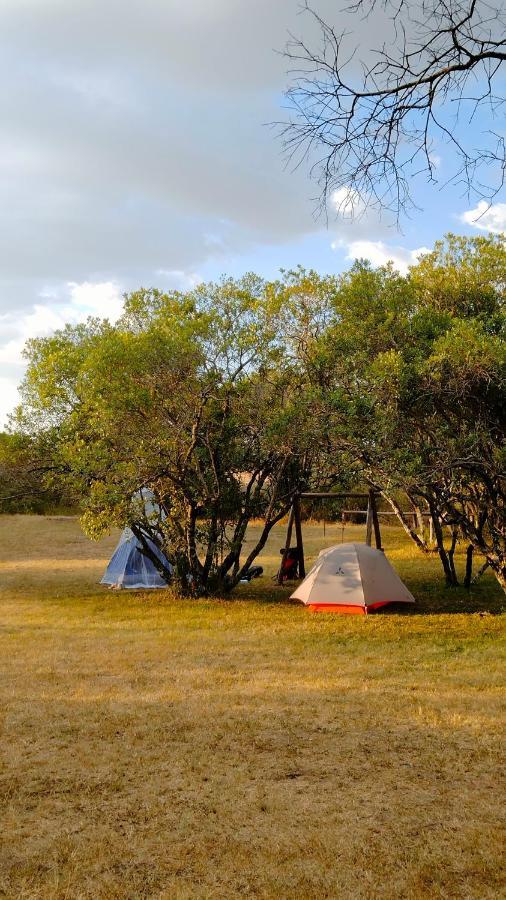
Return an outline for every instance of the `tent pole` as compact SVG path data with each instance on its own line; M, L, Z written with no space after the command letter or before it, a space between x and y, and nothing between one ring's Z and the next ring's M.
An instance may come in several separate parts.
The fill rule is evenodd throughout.
M285 563L290 545L294 520L294 512L295 500L290 510L287 526L287 531L285 543L283 550L280 566L277 577L278 584L282 584L283 582L282 574L284 569L284 563Z
M370 502L372 515L372 519L375 537L376 549L382 550L380 527L376 499L376 493L372 490L370 493Z
M305 578L305 565L302 532L300 510L300 500L298 496L294 500L293 506L297 548L299 559L298 563L299 571L299 578Z

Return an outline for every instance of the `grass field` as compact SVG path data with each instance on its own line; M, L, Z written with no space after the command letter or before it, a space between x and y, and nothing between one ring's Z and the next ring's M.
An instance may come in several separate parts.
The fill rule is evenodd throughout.
M287 601L288 592L269 579L278 562L284 532L275 533L262 560L267 576L239 591L234 601L174 601L167 593L108 592L97 584L117 536L94 545L84 539L75 520L20 517L0 517L0 712L2 727L0 896L11 898L482 898L505 897L503 732L504 726L504 598L489 576L470 594L442 589L438 561L421 559L395 528L384 529L387 554L419 601L415 612L357 617L315 615ZM308 556L341 539L341 529L306 526ZM345 539L363 539L363 528L346 530Z

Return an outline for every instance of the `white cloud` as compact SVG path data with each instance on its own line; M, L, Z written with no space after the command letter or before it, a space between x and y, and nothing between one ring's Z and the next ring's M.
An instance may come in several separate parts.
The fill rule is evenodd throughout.
M115 323L123 312L123 291L121 286L113 281L95 282L85 281L81 282L70 282L57 286L48 286L38 293L40 301L23 314L8 313L0 316L0 363L7 374L0 376L0 429L6 421L7 416L18 402L17 387L23 376L25 369L23 351L27 341L36 337L45 337L64 327L66 323L75 324L85 321L89 316L103 318ZM159 269L156 274L166 279L168 288L186 290L193 288L204 279L195 272Z
M4 376L0 376L0 426L7 423L7 417L9 413L13 411L20 401L17 384L15 379Z
M497 234L506 233L506 203L499 203L491 205L483 200L478 203L476 207L465 212L459 217L462 222L480 230Z
M70 294L71 303L68 309L70 316L75 315L82 319L89 315L107 318L112 322L116 321L122 313L123 305L122 293L118 285L112 281L96 283L86 281L82 283L68 282L68 287Z
M288 117L279 100L287 82L286 61L280 53L291 31L317 47L321 30L310 15L300 15L300 0L241 0L131 0L109 4L105 17L103 0L1 0L0 71L9 89L0 96L2 139L0 150L0 311L33 307L43 283L102 282L114 277L126 284L149 284L156 269L201 271L210 263L222 271L222 260L315 235L321 226L313 218L314 185L308 181L306 167L287 167L276 132L264 124ZM350 50L356 40L364 50L376 38L385 39L393 27L383 15L358 18L351 13L339 13L340 28L353 21ZM335 0L318 0L318 12L330 21L335 13Z
M167 289L171 289L183 291L193 289L204 280L198 273L192 272L185 272L184 270L174 269L170 270L162 269L158 269L156 272L157 275L161 276L167 280Z
M299 17L299 0L258 0L254 5L230 0L157 0L114 3L105 18L101 0L43 0L3 0L0 36L0 70L9 88L0 99L3 144L0 150L0 310L32 306L45 282L104 281L115 276L124 283L149 284L156 269L194 271L230 252L249 252L255 246L296 239L318 230L312 215L312 188L304 172L286 171L278 140L265 123L280 118L279 97L286 82L285 61L273 49L284 46L289 28L311 29L311 17ZM321 0L330 11L332 0Z
M330 245L333 250L346 250L345 259L352 259L364 257L369 259L377 265L381 265L391 259L396 263L399 259L402 265L406 265L406 251L400 247L391 247L383 240L389 237L396 225L389 214L368 205L367 198L357 191L343 187L333 192L330 198L330 209L335 211L335 220L332 226L334 233L334 239Z
M330 199L330 205L340 217L349 218L356 218L361 216L365 213L366 205L363 199L357 191L343 187L332 192Z
M65 321L62 317L57 308L49 308L36 303L31 312L15 320L11 315L3 316L0 325L0 364L15 365L22 365L23 361L22 354L26 341L37 336L46 336L64 325Z
M367 259L375 266L382 266L391 261L395 269L405 275L409 266L416 263L420 255L429 251L424 246L412 250L398 245L390 245L380 237L392 233L389 224L376 209L368 207L366 199L356 191L341 188L331 194L331 205L336 212L335 237L331 244L332 250L345 251L345 260Z
M427 248L422 247L411 250L400 246L391 246L381 241L363 240L357 240L348 243L341 241L332 243L333 250L345 246L347 251L346 258L351 260L360 259L367 259L375 266L382 266L392 261L394 267L404 275L407 271L409 266L414 265L422 254L430 252Z
M10 375L3 376L0 380L0 423L5 423L8 415L18 402L17 387L23 375L25 364L23 357L23 350L28 340L35 337L44 337L63 327L67 323L77 324L90 316L97 316L114 321L119 317L122 311L122 297L120 285L110 281L94 283L86 281L81 283L69 282L62 287L42 290L40 299L44 301L52 300L51 306L47 306L42 303L35 304L30 311L23 315L7 314L0 317L0 364L10 371Z

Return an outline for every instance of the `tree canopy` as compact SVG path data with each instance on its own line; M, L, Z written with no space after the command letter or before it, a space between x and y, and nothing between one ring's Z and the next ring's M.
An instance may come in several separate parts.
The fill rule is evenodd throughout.
M289 509L295 493L306 485L316 450L305 425L308 397L300 388L300 380L281 352L268 285L254 275L202 286L187 294L141 290L126 297L124 317L115 325L90 320L86 326L69 327L51 338L31 341L28 352L30 362L24 389L26 427L54 434L54 463L68 482L85 497L82 521L89 536L97 537L114 525L129 523L149 554L148 537L161 544L182 592L230 591L244 575L265 542L272 527ZM156 521L142 512L134 499L141 486L151 490L162 512ZM258 543L241 559L247 524L254 516L265 521Z
M504 302L506 294L506 248L501 238L447 238L403 277L390 266L374 270L365 262L357 262L349 272L340 278L331 300L332 313L327 326L313 342L310 373L316 373L323 403L327 409L327 433L334 456L344 452L369 483L380 489L422 551L428 549L421 526L419 535L409 526L396 500L399 490L408 498L422 525L424 510L433 521L437 547L449 585L456 582L452 547L445 549L442 525L466 538L486 559L504 588L506 584L506 483L505 479L506 367Z
M98 537L112 526L130 524L149 557L149 538L159 545L176 572L172 579L183 593L231 592L261 551L273 526L285 515L300 490L328 488L337 482L378 488L422 552L439 552L447 584L456 583L453 555L457 538L481 554L506 589L505 344L506 247L500 237L459 238L450 235L402 276L389 265L375 269L362 260L341 276L322 276L299 268L272 283L252 275L203 285L188 293L139 290L126 297L123 317L114 325L93 319L28 344L29 363L14 440L39 452L38 475L82 498L82 523L89 536ZM150 489L159 505L160 515L148 515L135 500L141 487ZM245 530L253 517L264 521L259 540L250 547ZM426 533L427 519L433 524L434 547ZM405 514L405 503L417 519L416 528Z

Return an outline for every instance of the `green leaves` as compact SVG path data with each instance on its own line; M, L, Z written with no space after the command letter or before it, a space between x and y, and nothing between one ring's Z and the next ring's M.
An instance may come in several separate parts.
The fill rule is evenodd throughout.
M495 237L467 239L449 236L403 278L387 267L375 270L360 262L340 280L335 300L335 318L320 341L327 371L324 379L335 444L354 454L367 478L389 491L402 490L428 504L439 521L453 525L485 556L503 585L506 570L505 485L503 462L506 400L504 318L506 275L506 253L504 241Z
M83 498L82 525L90 537L97 538L113 525L133 524L158 541L175 568L175 580L183 593L231 589L240 578L245 563L239 559L248 522L252 516L264 516L266 524L259 548L277 519L286 512L297 489L306 483L310 453L304 425L308 413L294 365L282 357L271 290L258 276L248 275L241 280L202 285L187 294L140 290L125 298L125 314L115 326L91 322L78 328L68 328L51 338L34 342L28 349L30 363L24 388L26 422L40 412L37 426L42 433L50 421L57 423L57 440L52 450L54 464ZM143 486L150 489L164 515L155 523L132 500Z
M503 472L505 388L504 313L506 263L504 242L496 238L467 239L450 236L403 276L389 266L376 269L360 261L342 276L324 276L299 268L269 284L254 274L199 286L186 293L141 289L125 297L125 313L116 325L92 320L28 344L28 369L16 429L50 449L51 468L69 490L83 498L83 528L95 538L114 524L136 523L163 545L183 591L231 590L297 492L308 485L365 479L391 491L403 490L432 508L441 521L458 521L462 532L496 563L504 552ZM151 522L131 500L142 487L149 487L163 512L163 521ZM265 530L246 560L240 557L247 525L253 516L265 518Z

